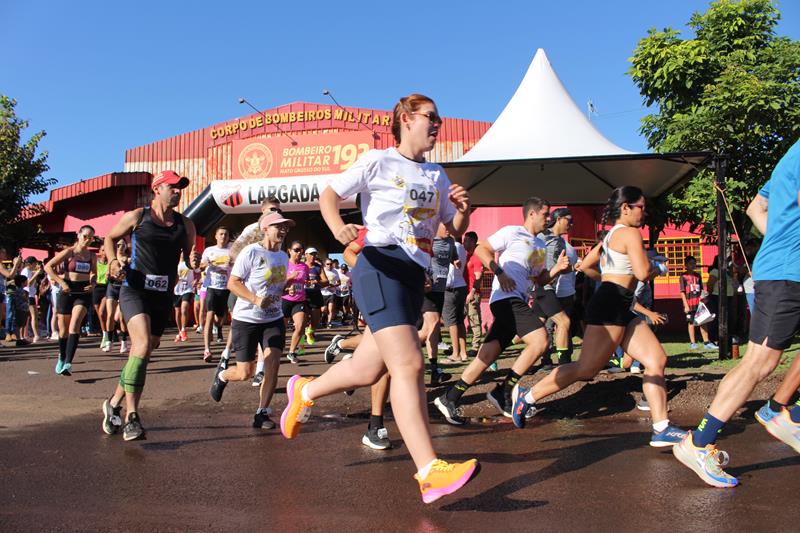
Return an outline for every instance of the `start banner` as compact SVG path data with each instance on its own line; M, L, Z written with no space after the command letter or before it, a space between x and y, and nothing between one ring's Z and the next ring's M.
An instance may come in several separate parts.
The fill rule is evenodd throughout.
M267 138L238 140L232 141L232 179L253 179L321 175L341 173L348 168L361 156L374 147L375 140L372 132L366 131L293 136L294 142L286 136L279 136Z
M261 203L270 196L275 196L281 203L282 211L319 211L319 196L335 174L313 176L300 176L289 178L273 178L230 180L218 180L211 183L211 193L216 203L225 214L260 213ZM341 204L342 208L356 208L355 196L344 200Z

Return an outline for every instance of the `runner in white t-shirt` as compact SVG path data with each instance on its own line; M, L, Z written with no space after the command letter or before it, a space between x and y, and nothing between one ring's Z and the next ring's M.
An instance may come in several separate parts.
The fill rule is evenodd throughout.
M346 323L348 316L353 316L353 311L351 303L351 283L349 266L344 262L338 272L340 283L337 290L338 303L342 311L343 323Z
M523 205L524 222L522 226L506 226L492 235L485 241L479 242L475 252L485 267L495 273L490 300L490 307L494 320L475 359L466 368L459 381L444 394L434 400L434 404L450 423L459 425L466 423L458 411L458 402L466 391L512 342L515 336L519 336L526 345L506 374L503 382L487 393L487 398L504 416L511 417L512 404L512 392L518 381L547 349L548 339L544 326L544 312L536 305L532 310L528 305L529 292L534 283L543 285L570 266L563 252L551 270L545 270L545 243L534 236L543 230L548 219L549 205L546 201L532 196ZM497 263L494 259L497 253L501 254Z
M332 327L332 323L336 316L338 309L336 296L339 289L340 281L338 270L333 267L332 259L328 258L323 263L324 273L328 280L328 284L321 289L324 304L323 309L323 315L327 314L327 327Z
M173 305L175 317L175 321L179 331L176 335L175 342L184 342L188 340L188 336L186 332L186 326L188 322L189 307L193 304L195 279L196 274L194 270L188 267L182 257L177 269L178 274L173 292Z
M201 259L201 268L205 269L205 273L208 280L208 286L206 292L206 315L204 331L204 361L210 362L212 356L210 348L212 333L212 325L216 318L217 330L217 342L223 342L222 326L228 311L227 304L229 293L227 285L231 269L230 242L230 233L227 227L221 226L215 232L216 245L206 248L203 252Z

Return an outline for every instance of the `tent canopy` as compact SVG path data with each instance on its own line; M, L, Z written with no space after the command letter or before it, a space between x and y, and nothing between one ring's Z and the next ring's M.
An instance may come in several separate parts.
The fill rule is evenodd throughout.
M500 115L476 145L457 161L443 164L451 180L466 187L470 192L473 205L482 206L519 205L526 196L537 195L554 204L604 204L613 189L623 185L634 185L642 189L647 197L659 196L675 188L711 162L713 154L706 152L690 152L659 154L638 154L622 149L604 137L584 115L569 95L550 64L543 49L539 49L517 90Z

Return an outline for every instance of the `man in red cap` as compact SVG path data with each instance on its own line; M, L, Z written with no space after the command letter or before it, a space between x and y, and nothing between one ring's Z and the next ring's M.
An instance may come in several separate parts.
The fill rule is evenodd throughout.
M138 413L138 406L145 381L147 364L153 349L157 348L171 312L171 295L176 280L179 257L182 251L191 269L198 267L198 258L194 250L195 226L190 220L174 210L181 198L181 190L189 184L188 179L168 169L155 175L151 187L155 195L150 206L126 212L106 237L104 245L109 262L109 273L112 278L125 277L120 291L119 302L131 339L131 348L129 358L123 370L114 395L103 403L103 431L108 434L117 433L122 426L121 412L123 398L126 404L127 419L123 429L124 440L142 439L144 433ZM130 263L120 274L120 265L116 253L116 242L130 234L132 250Z

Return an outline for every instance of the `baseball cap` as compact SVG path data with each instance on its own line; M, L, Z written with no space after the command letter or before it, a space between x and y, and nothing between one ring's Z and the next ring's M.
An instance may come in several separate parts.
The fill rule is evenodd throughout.
M308 247L305 252L307 254L311 254L318 253L318 251L316 248L312 247Z
M150 188L154 190L162 184L177 185L181 190L189 185L189 178L179 176L175 171L169 170L158 172L154 177Z
M260 218L259 227L263 229L264 227L283 223L288 223L292 228L296 225L294 221L290 219L284 218L282 213L273 211L275 212L269 212Z

